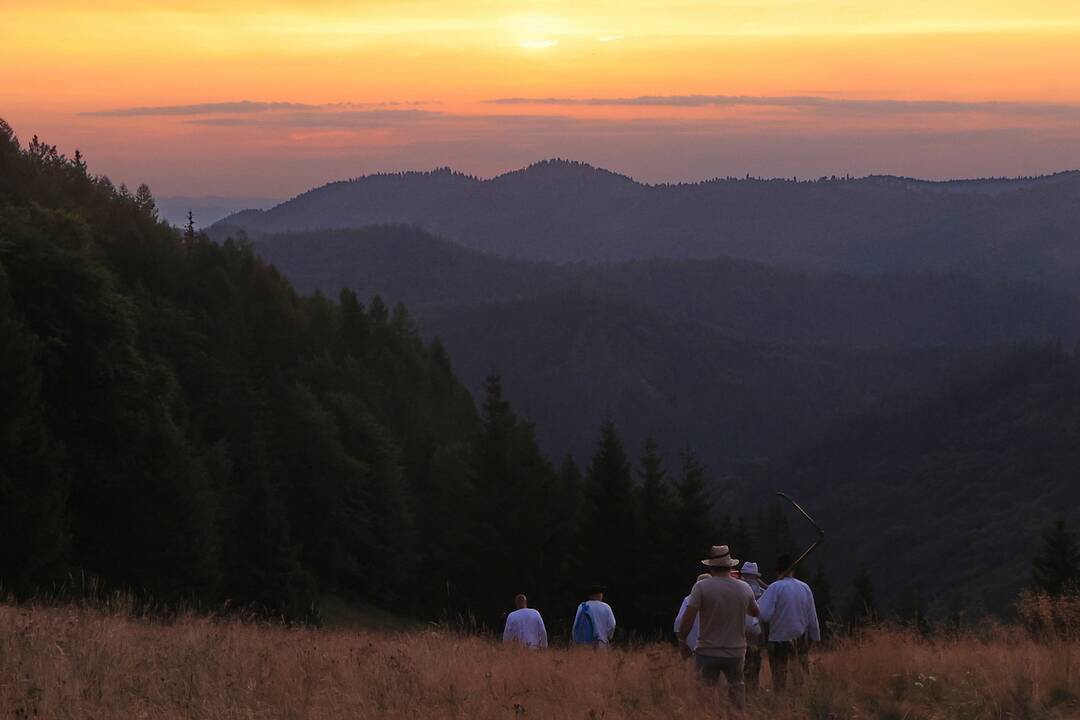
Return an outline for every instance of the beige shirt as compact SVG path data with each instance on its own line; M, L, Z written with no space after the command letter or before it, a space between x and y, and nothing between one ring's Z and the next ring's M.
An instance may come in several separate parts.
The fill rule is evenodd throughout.
M700 625L696 654L715 657L742 657L746 647L744 624L748 609L754 601L754 593L746 583L730 577L715 576L695 584L689 597L688 606L698 610Z

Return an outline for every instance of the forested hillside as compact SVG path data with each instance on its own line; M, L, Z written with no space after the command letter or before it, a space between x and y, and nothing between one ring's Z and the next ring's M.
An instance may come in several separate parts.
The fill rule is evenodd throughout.
M427 542L415 519L426 507L411 488L429 478L433 456L472 437L481 427L469 396L454 378L441 347L421 341L402 306L391 310L376 300L364 309L352 293L342 293L341 304L296 294L285 280L241 243L216 244L199 235L182 238L160 220L145 186L135 194L89 175L81 158L67 159L36 139L22 151L5 125L0 140L0 270L5 401L0 446L5 541L0 573L5 589L22 592L63 579L69 571L87 572L113 585L138 589L159 599L232 600L299 613L308 608L320 589L351 592L375 601L417 603L407 569Z
M769 482L798 492L830 534L822 555L831 571L844 578L862 567L878 585L879 597L924 603L927 610L939 615L1006 610L1032 577L1032 550L1055 518L1064 519L1071 528L1080 523L1080 354L1064 352L1058 344L1017 349L978 372L959 377L938 390L905 396L836 424L823 439L774 468Z
M181 235L157 218L153 198L144 186L135 193L89 174L82 157L67 158L36 138L23 149L7 125L0 122L0 453L0 594L77 593L88 587L130 591L157 603L240 608L316 620L326 594L380 606L397 614L497 626L516 592L527 591L556 631L567 622L588 583L607 582L625 628L663 634L704 550L720 532L767 553L789 548L785 520L777 513L750 514L725 530L715 528L706 472L692 453L662 461L654 446L626 451L614 427L595 419L593 460L582 470L570 459L555 468L537 449L533 428L513 412L496 377L487 380L479 410L454 376L442 344L423 341L403 305L389 308L377 296L363 306L354 293L301 296L244 242L215 243L196 233Z
M556 457L570 449L579 459L589 456L598 419L610 417L634 447L653 435L669 453L691 443L714 470L749 457L773 456L817 436L823 424L901 390L935 385L993 352L992 346L1013 341L1080 338L1080 302L1068 295L1029 285L987 285L961 275L899 275L875 278L797 273L740 260L648 260L606 265L561 265L515 260L469 250L408 226L380 226L366 229L253 236L254 249L304 289L336 293L342 286L409 304L425 334L441 336L465 384L479 392L488 373L501 373L513 403L535 422L542 449ZM228 227L214 230L224 240Z
M387 223L412 223L463 245L511 257L540 260L606 262L657 257L682 258L740 257L801 270L868 274L958 271L988 280L1033 280L1073 291L1080 275L1080 173L1067 173L1023 180L987 180L935 183L892 177L840 178L801 180L720 179L694 184L651 186L579 163L548 161L484 181L447 170L362 177L317 188L267 211L244 211L222 221L259 233L358 227Z

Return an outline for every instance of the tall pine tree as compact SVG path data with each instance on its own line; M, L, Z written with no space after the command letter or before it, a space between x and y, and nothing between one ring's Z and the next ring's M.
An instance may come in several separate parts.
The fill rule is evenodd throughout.
M631 608L638 559L635 551L639 546L637 506L630 466L624 448L613 423L608 421L602 425L597 450L587 470L583 495L584 505L582 535L583 572L592 579L586 582L600 582L609 585L611 597L616 601L623 601L627 610L622 614L630 619L630 625L636 619Z
M1032 586L1038 591L1053 595L1059 595L1067 593L1080 592L1080 546L1074 533L1068 531L1064 519L1058 519L1044 535L1042 548L1033 561Z
M677 557L672 559L688 573L699 566L697 561L704 557L711 545L720 543L712 516L712 500L708 490L705 469L695 452L688 448L683 452L681 474L675 484L676 496L676 509L675 513L678 536L676 544Z

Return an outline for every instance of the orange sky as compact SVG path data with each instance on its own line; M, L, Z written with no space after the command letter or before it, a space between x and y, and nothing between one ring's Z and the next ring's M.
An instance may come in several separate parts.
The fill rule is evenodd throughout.
M0 0L0 113L24 139L36 133L67 151L80 147L95 170L132 185L145 180L160 194L288 195L329 180L380 170L449 165L486 176L548 156L573 157L656 181L727 175L800 175L887 172L933 177L1025 174L1080 167L1080 3L1076 0L905 0L673 0L669 2L570 0L539 2L458 0L252 1Z

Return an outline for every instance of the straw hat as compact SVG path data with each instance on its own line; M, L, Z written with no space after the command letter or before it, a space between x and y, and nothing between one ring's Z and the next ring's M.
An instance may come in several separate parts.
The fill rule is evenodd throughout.
M757 563L748 561L743 564L743 565L739 572L743 575L761 577Z
M739 560L731 557L728 545L718 545L712 547L708 558L701 561L704 566L711 567L725 567L730 568L739 565Z

